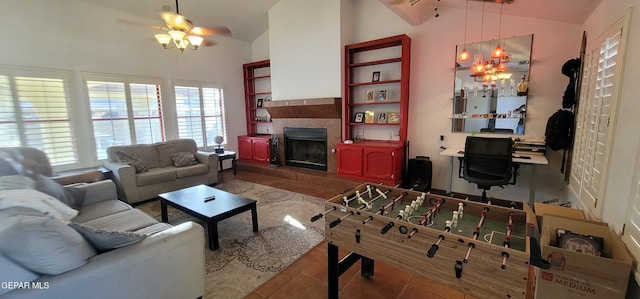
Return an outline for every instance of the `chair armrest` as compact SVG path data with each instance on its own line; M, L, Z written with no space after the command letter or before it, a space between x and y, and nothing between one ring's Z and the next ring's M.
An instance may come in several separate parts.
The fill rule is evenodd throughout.
M98 170L91 170L77 173L61 175L50 178L61 185L68 185L78 183L88 183L100 181L103 179L103 173Z
M218 156L216 153L212 152L197 151L195 154L196 160L200 163L202 163L208 165L209 169L209 173L211 177L211 181L213 182L217 182L218 176Z
M101 201L117 199L118 197L116 187L114 182L110 180L102 180L104 181L92 182L94 183L76 184L72 186L75 188L82 189L86 190L85 191L84 201L82 203L83 206L89 205Z
M135 168L127 164L123 163L104 161L103 166L108 169L112 171L112 179L115 183L117 187L118 193L118 198L130 203L136 202L140 199L137 192L137 188L136 173Z

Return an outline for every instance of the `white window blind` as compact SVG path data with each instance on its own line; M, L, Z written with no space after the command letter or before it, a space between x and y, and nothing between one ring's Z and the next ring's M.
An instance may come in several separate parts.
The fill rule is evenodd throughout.
M588 46L585 52L581 91L576 118L576 126L571 168L570 185L584 206L596 217L602 217L603 198L605 186L604 180L609 162L609 150L611 146L611 137L617 102L617 90L620 70L618 63L623 55L621 45L622 19Z
M227 140L224 124L224 105L223 90L220 88L189 86L174 86L175 92L179 137L194 139L199 147L202 147L214 145L214 140L215 136L223 136L224 140Z
M52 165L74 164L78 162L77 146L74 137L74 131L71 122L69 108L68 73L64 72L0 68L0 105L2 109L0 113L0 128L3 133L0 139L0 146L28 146L38 148L46 153Z
M119 77L109 77L97 75L88 75L88 77L95 77L99 80L86 80L91 112L96 149L98 159L106 159L106 149L112 145L146 144L163 141L165 140L161 106L161 96L159 83L138 83L135 78Z

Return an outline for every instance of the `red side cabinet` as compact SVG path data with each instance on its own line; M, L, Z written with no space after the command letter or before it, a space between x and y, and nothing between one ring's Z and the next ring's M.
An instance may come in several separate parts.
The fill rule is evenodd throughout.
M270 159L270 136L239 136L238 139L238 158L242 160L246 160L264 163L269 163Z
M350 176L362 176L363 170L363 148L359 146L350 145L341 143L337 145L337 173Z

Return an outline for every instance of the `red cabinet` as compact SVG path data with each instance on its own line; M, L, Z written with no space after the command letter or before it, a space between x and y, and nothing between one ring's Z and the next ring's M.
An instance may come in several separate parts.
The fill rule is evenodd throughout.
M238 158L242 160L246 160L265 163L269 163L270 159L270 136L238 136Z
M394 143L381 143L375 144L371 143L363 144L349 144L339 143L337 146L337 170L339 175L367 180L377 183L383 183L389 185L396 185L401 179L403 156L403 145Z

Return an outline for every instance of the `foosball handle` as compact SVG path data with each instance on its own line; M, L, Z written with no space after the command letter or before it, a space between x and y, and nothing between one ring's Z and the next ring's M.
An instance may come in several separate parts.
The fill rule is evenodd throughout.
M439 248L440 247L436 244L433 244L430 249L429 249L427 253L427 257L431 258L435 256L436 253Z
M456 278L460 279L462 274L463 266L462 268L463 263L462 262L458 260L455 265L454 270L455 268L455 274Z
M394 222L389 222L388 224L384 226L381 230L381 234L385 234L394 226Z
M341 223L341 219L338 219L334 221L329 224L329 228L332 228L336 226Z
M323 214L321 213L319 214L318 214L314 216L311 218L311 222L314 222L322 218L323 218Z

